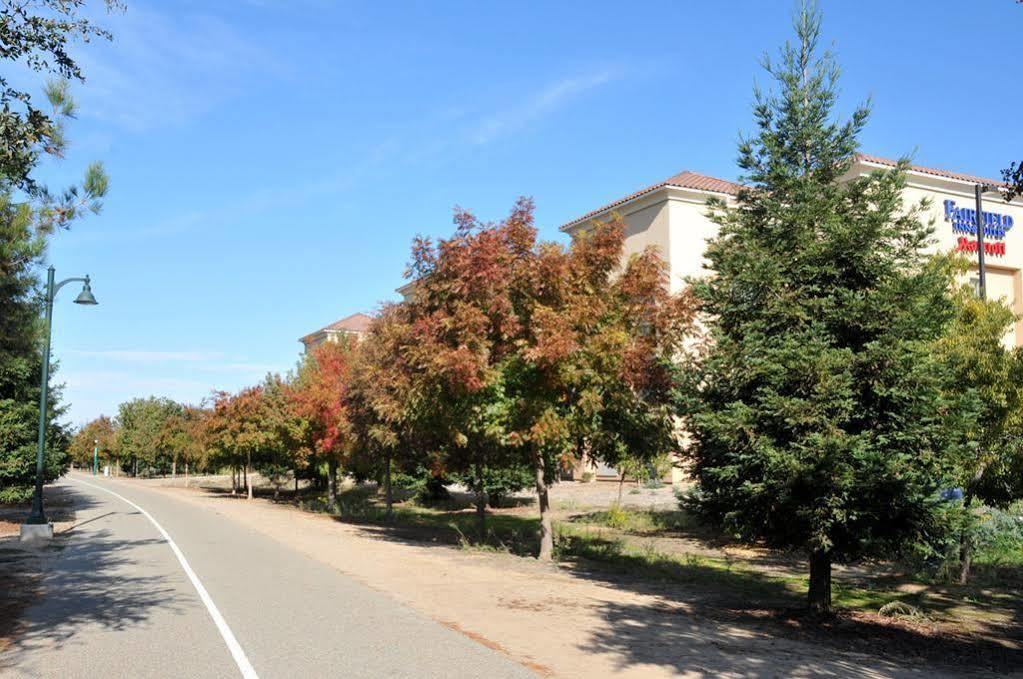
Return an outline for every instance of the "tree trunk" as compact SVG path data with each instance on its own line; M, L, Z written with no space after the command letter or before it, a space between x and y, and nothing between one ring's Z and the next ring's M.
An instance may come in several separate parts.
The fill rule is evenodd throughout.
M483 466L482 461L477 459L475 464L476 480L476 509L478 540L480 544L484 544L486 537L486 502L484 486Z
M620 476L618 490L617 504L620 508L622 501L623 486L625 481L625 475L623 471L619 471Z
M251 480L249 472L251 464L251 453L248 453L247 455L244 473L245 477L245 483L247 495L247 499L250 500L253 498L253 492Z
M186 459L184 466L184 473L185 477L184 484L186 488L189 487L189 464Z
M299 484L298 471L297 469L293 471L294 479L294 483L295 495L297 499L299 489Z
M176 478L176 459L175 457L172 461L172 467L171 474L172 478Z
M238 487L237 476L237 466L232 465L231 471L232 477L232 487L231 494L232 496L236 495Z
M133 478L137 478L138 462L138 461L137 457L133 459L133 469L132 474Z
M337 511L338 498L337 483L337 471L338 465L336 460L330 459L328 462L328 505L329 511L333 513Z
M964 585L968 582L972 565L972 549L971 520L970 509L973 501L974 495L971 487L964 496L965 524L961 532L959 549L960 569L958 580L960 584Z
M975 472L973 477L967 487L963 499L963 503L965 514L965 523L960 538L960 546L959 551L960 563L959 584L967 584L970 574L972 563L972 547L971 522L972 516L970 511L977 489L986 469L987 464L982 464Z
M539 536L540 540L538 556L539 561L551 561L553 554L553 537L548 490L545 478L545 463L541 452L535 451L534 456L535 480L540 514L540 529Z
M391 474L391 456L389 452L386 456L385 479L384 477L385 487L385 493L386 515L388 519L393 518L393 494Z
M810 557L810 574L808 594L808 606L811 612L828 616L832 611L831 580L831 555L829 551L823 550L815 550Z

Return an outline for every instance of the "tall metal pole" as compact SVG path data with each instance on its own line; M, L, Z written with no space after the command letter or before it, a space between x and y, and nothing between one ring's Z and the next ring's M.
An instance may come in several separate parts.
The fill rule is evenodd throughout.
M982 195L987 187L981 183L975 186L976 220L978 255L979 285L979 295L981 300L986 300L986 276L984 242L984 231L985 227L982 209Z
M98 439L94 439L94 455L93 474L95 477L98 473Z
M52 312L54 297L54 282L55 270L51 265L48 269L45 315L45 336L42 366L38 438L35 487L31 512L26 521L27 524L43 525L47 523L43 508L44 461L47 414L48 380L52 318Z

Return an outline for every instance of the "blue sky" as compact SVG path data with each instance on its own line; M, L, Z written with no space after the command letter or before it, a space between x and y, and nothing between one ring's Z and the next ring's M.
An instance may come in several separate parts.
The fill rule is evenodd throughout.
M104 160L113 182L104 212L55 237L49 256L61 277L91 273L100 307L73 306L75 290L65 289L55 310L54 347L74 423L108 412L130 397L156 394L196 403L213 388L233 390L294 366L299 354L298 337L339 318L395 297L414 234L447 235L453 206L462 205L489 219L503 216L518 195L533 195L543 236L560 239L556 226L598 205L686 169L734 179L737 136L751 129L750 102L753 82L767 83L757 61L790 36L790 0L636 2L398 3L285 0L128 2L126 13L99 17L115 33L114 43L76 47L88 81L74 89L82 109L68 131L73 145L63 162L45 167L53 185L74 179L91 159ZM865 151L891 157L914 152L918 163L990 176L1023 152L1016 47L1023 25L1023 7L1010 0L823 0L824 31L843 68L843 110L871 96L874 114L861 143Z

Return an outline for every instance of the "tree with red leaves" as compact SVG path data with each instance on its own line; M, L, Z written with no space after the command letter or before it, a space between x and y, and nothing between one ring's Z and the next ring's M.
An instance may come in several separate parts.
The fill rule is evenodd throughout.
M354 444L348 399L354 346L346 339L336 342L326 342L314 348L306 357L290 390L290 396L295 408L295 412L307 422L313 460L326 462L328 467L328 504L331 511L336 511L338 495L338 470L352 451Z
M423 450L416 433L423 431L416 426L416 419L423 410L424 404L408 361L408 349L412 339L406 305L392 304L383 307L354 353L351 375L351 383L347 398L353 435L355 464L381 480L384 488L387 516L393 513L392 474L396 465L400 468L416 457L416 451Z
M510 401L511 438L534 467L541 518L539 558L551 559L554 545L547 489L559 467L586 454L611 466L626 460L650 460L679 450L672 394L686 338L692 335L696 307L689 292L671 295L665 262L653 248L625 258L624 224L616 217L609 221L596 223L577 237L568 250L551 245L540 245L532 268L519 273L525 277L518 285L524 331L505 367L505 388Z
M467 211L455 211L456 233L435 245L421 238L415 242L409 272L416 280L415 292L406 303L411 336L406 355L422 399L430 406L416 422L430 433L447 469L474 474L481 538L484 534L485 501L483 490L484 470L525 463L533 467L541 517L539 558L552 558L553 537L547 488L560 466L587 449L592 456L613 463L627 453L634 457L661 454L677 448L670 398L676 359L693 321L693 303L688 295L670 295L665 266L653 250L624 261L624 227L620 220L595 224L568 248L538 241L531 200L521 198L507 218L499 223L482 223Z
M254 453L258 454L261 446L264 442L260 426L260 410L262 391L260 385L243 389L236 394L218 392L213 395L213 409L207 421L207 438L220 459L229 462L233 469L243 468L244 482L247 498L252 499L252 458Z
M284 397L282 379L276 375L268 375L262 384L243 389L236 394L217 392L213 395L213 407L204 418L203 439L219 462L229 464L233 470L242 469L247 499L253 498L253 468L275 463L295 449L295 413L288 407L289 401Z
M513 451L508 434L508 405L503 386L503 366L523 336L515 286L535 255L535 233L531 225L532 203L522 199L504 222L491 225L480 224L468 211L456 210L454 236L435 244L422 238L414 243L409 273L417 283L412 297L404 303L410 328L405 354L416 386L416 394L428 407L420 408L416 422L421 440L434 455L423 465L441 472L455 472L471 479L476 496L479 540L485 539L486 500L484 490L485 469L502 467Z

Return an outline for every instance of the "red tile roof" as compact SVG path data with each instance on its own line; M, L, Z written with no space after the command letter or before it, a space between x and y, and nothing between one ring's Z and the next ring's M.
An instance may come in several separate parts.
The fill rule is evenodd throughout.
M586 214L563 225L560 230L565 230L610 209L626 203L651 192L667 187L683 188L730 195L736 195L741 187L739 184L689 171L684 171L667 179L633 193Z
M564 231L606 211L622 205L647 194L666 187L675 187L731 195L736 195L742 185L733 182L704 175L689 171L683 171L677 175L635 192L583 215L559 227ZM940 169L911 165L912 171L974 184L979 183L1004 186L1004 182ZM876 156L861 153L856 155L856 161L892 167L897 166L897 161Z
M325 327L323 331L335 331L366 332L369 328L373 320L372 316L362 313L356 313L335 322Z
M980 177L941 169L931 168L915 165L911 165L910 170L916 172L955 180L965 182L972 184L985 184L999 186L1005 185L1001 180ZM856 157L856 161L894 167L897 165L897 161L877 156L859 153Z
M302 337L300 341L304 343L317 335L324 333L346 332L361 333L367 332L374 318L364 313L356 313L339 320L321 329Z

